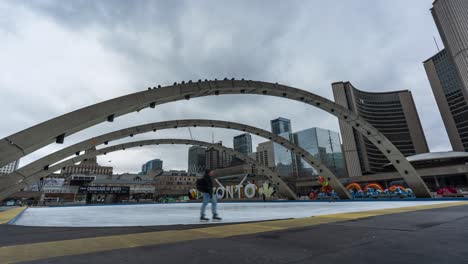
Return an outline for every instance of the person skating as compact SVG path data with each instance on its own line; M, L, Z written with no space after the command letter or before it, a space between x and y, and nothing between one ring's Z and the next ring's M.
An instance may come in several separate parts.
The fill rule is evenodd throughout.
M205 216L205 211L207 204L211 202L211 206L213 218L211 219L219 221L223 219L219 217L219 216L217 212L217 198L216 194L213 193L213 182L212 180L213 172L209 170L206 170L204 175L203 178L198 180L197 183L197 189L201 192L203 193L203 203L202 203L200 219L202 221L206 221L210 220Z

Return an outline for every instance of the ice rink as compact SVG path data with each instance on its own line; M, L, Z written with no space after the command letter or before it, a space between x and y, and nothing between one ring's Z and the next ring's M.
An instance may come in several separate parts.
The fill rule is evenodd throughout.
M200 209L201 203L182 203L178 204L156 204L122 205L87 206L65 207L33 208L26 209L12 224L27 226L87 227L135 226L181 225L190 224L199 224ZM219 214L223 219L223 223L243 222L306 217L328 214L374 210L433 204L448 203L453 201L382 201L378 202L370 201L363 201L359 202L285 202L255 203L250 202L244 203L218 203ZM211 217L211 207L207 206L207 216Z

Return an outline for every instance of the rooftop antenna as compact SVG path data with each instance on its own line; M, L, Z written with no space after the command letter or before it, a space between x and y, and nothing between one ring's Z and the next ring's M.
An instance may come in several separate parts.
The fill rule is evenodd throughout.
M438 52L440 52L440 48L439 47L436 39L434 35L433 37L434 41L437 48Z
M212 142L214 145L214 131L212 131Z

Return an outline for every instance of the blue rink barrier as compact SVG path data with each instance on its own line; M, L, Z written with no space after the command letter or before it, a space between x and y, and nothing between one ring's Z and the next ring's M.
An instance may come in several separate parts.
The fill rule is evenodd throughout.
M392 202L420 201L468 201L468 198L464 198L458 197L460 198L363 198L347 200L340 200L328 199L324 198L320 200L269 200L265 201L259 200L239 200L227 201L219 200L218 203L312 203L335 202L343 203L352 202L383 202L387 201ZM197 203L201 203L201 200L193 200L186 202L176 202L164 203L156 202L128 203L106 204L91 204L51 205L47 207L72 207L95 206L115 206L138 205L161 204L178 204Z

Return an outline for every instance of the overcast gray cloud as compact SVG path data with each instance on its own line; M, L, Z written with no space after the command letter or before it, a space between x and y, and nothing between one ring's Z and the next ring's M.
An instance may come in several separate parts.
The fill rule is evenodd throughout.
M350 81L359 89L369 91L408 89L412 90L431 151L451 149L421 62L437 52L432 38L438 34L429 11L432 0L406 1L344 0L318 1L24 1L0 1L0 90L2 121L0 138L59 115L101 101L145 89L149 86L170 84L175 81L231 77L278 82L307 90L332 99L331 83L335 81ZM306 105L277 98L240 95L202 98L162 105L154 110L146 110L120 117L113 123L103 123L67 138L65 147L95 135L130 126L159 121L186 118L208 118L235 121L269 129L269 120L281 116L292 119L294 131L316 126L339 131L337 120L326 113ZM154 158L163 158L165 169L187 169L187 146L158 146L114 153L98 160L103 164L112 164L117 172L137 172L144 161ZM202 140L221 140L228 146L232 146L232 137L239 132L226 130L197 128L192 130L195 138ZM137 136L131 140L164 137L189 138L188 129L178 129ZM22 160L23 165L63 146L52 145L35 152ZM255 137L254 144L264 140Z

